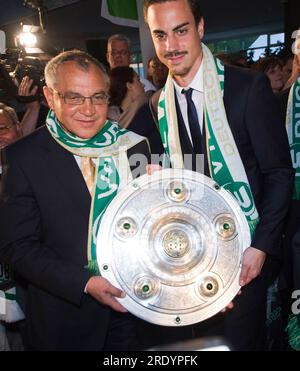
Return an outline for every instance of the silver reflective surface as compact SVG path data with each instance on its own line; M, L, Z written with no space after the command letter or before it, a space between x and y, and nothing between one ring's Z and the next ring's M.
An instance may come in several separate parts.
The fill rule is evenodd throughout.
M236 200L225 190L216 186L209 177L186 170L168 170L157 172L151 176L146 175L136 180L119 193L103 216L97 240L97 258L101 274L117 287L121 288L127 295L125 299L120 299L120 303L136 316L150 322L165 326L183 326L199 322L211 317L223 309L236 295L240 288L238 282L243 251L250 246L250 235L247 222Z

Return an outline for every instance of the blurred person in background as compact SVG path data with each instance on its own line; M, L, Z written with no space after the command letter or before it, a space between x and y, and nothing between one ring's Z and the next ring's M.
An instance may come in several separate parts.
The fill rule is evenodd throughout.
M253 65L253 69L260 72L265 73L269 79L273 93L275 94L279 92L283 89L284 85L282 70L283 65L281 60L277 57L273 56L269 57L263 58L257 62Z
M288 322L288 338L290 346L296 350L300 350L300 317L291 312L293 302L292 293L296 290L300 290L300 233L299 229L300 223L300 149L299 126L300 106L300 37L295 45L292 72L285 86L286 89L277 95L282 118L285 123L289 138L290 150L293 166L296 172L293 197L289 210L284 233L284 262L282 270L283 286L284 289L283 294L283 310L286 322Z
M110 101L109 118L120 123L123 128L127 128L130 124L139 108L149 100L144 90L144 86L140 80L138 75L133 68L126 66L112 68L109 73L111 85L109 91Z
M107 61L111 69L122 66L130 66L131 62L132 56L130 48L131 43L128 37L124 35L120 34L116 34L111 36L108 40L107 47L107 51L106 55ZM144 91L150 94L153 93L156 89L154 85L151 82L144 78L141 78L141 81L144 86Z
M18 305L15 299L15 287L11 271L8 265L0 261L0 270L1 274L0 279L0 299L2 301L1 309L5 307L6 309L4 313L0 312L0 351L19 350L23 350L23 346L19 329L19 325L18 321L23 317L18 316L20 313ZM1 190L2 164L2 150L22 136L21 125L14 109L0 102L0 184L0 192ZM12 311L18 315L17 317L13 317L12 313L7 313L8 310ZM9 292L10 296L7 295Z
M157 90L161 89L164 86L168 76L168 68L159 60L157 56L151 58L148 62L147 79L154 85Z
M295 55L293 59L292 70L292 71L290 76L284 87L284 89L287 89L291 87L296 81L300 76L300 35L299 37L299 41L297 45L296 44Z
M291 76L293 68L293 64L294 56L293 52L289 49L285 48L278 53L277 56L282 62L282 74L284 86L283 91L285 88L285 86L287 82Z
M22 134L21 126L15 110L3 103L0 103L0 150L1 150L19 138Z
M144 91L144 87L139 77L133 68L124 66L114 68L109 72L110 80L110 90L109 88L110 104L108 117L113 120L118 121L122 127L147 137L149 142L152 154L159 154L163 153L163 149L158 131L153 121L153 117L150 110L148 102L148 96Z

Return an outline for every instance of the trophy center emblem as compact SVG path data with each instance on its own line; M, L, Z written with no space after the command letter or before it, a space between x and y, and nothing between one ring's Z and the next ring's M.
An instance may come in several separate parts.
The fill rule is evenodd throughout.
M174 258L181 258L185 256L187 254L190 249L190 244L189 239L187 235L184 231L178 230L172 230L168 232L167 232L163 239L163 247L165 252L169 257Z

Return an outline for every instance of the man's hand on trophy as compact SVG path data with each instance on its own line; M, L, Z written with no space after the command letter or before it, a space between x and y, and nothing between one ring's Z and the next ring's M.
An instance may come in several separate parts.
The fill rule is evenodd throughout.
M234 302L232 301L220 312L223 313L224 313L228 311L229 310L235 309L234 308ZM236 295L238 296L242 294L242 291L238 291L240 292Z
M248 247L250 248L246 249L243 255L242 270L240 276L240 286L244 286L248 284L253 280L260 275L263 266L266 258L266 253L253 247Z
M225 307L227 308L225 308L220 312L223 313L224 313L228 311L228 310L232 310L234 308L234 304L235 303L231 302Z
M117 312L126 313L127 311L115 298L123 298L127 295L124 292L110 284L105 278L98 276L94 276L89 279L85 291L95 299L102 304L106 305L110 307Z
M260 250L250 247L245 250L243 257L242 270L240 276L240 286L244 286L250 283L254 279L259 276L264 263L266 258L266 254ZM227 307L222 310L222 314L223 313L234 308L234 302L230 302ZM242 291L237 294L241 296Z

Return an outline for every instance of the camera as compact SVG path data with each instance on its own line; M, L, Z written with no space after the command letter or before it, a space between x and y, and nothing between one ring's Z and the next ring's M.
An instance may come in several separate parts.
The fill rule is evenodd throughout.
M39 57L28 56L20 49L15 49L8 51L3 60L0 60L0 88L4 90L5 93L23 103L29 103L36 100L40 100L43 96L43 86L45 85L44 72L45 62ZM33 80L32 86L38 86L38 90L35 96L22 97L18 96L18 88L22 80L26 76Z
M17 85L19 86L23 78L26 76L33 80L32 86L38 86L38 90L37 94L39 95L43 94L43 87L45 84L44 71L45 63L41 61L38 57L27 56L18 59L18 62L12 74L12 78L16 81Z

